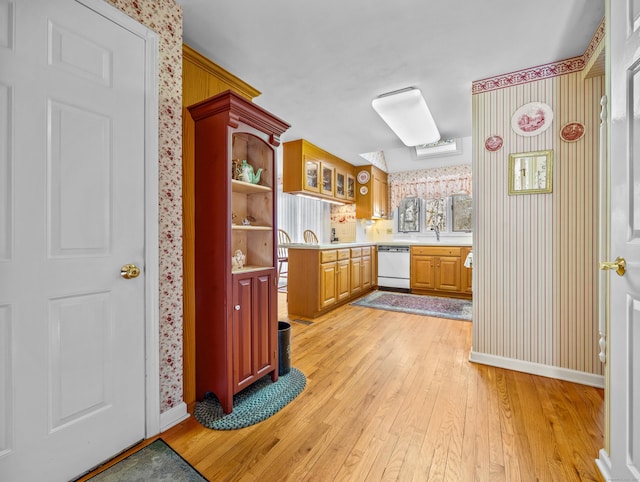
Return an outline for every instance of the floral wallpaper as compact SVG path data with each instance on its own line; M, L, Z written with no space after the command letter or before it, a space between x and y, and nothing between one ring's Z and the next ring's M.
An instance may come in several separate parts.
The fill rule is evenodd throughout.
M366 153L361 153L360 156L367 160L373 165L377 167L385 172L388 172L388 169L385 156L383 151L376 151L372 152Z
M183 401L182 330L183 308L182 287L182 76L182 7L173 0L105 0L159 34L159 160L159 252L160 368L160 408L161 414Z
M462 193L471 195L472 189L472 173L471 164L454 166L393 173L388 174L388 182L390 194L390 210L397 208L403 199L409 197L416 197L426 199L436 199Z

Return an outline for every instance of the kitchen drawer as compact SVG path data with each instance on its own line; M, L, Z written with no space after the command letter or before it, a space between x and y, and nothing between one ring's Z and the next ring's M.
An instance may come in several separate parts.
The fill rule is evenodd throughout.
M338 255L337 253L338 260L348 260L350 257L350 251L347 247L347 249L342 249L338 250Z
M337 260L338 259L337 250L328 250L326 251L321 251L320 256L320 263L324 263L333 262Z
M361 248L362 252L362 256L370 256L371 254L371 248L370 246L366 246Z
M358 247L359 248L351 248L351 258L354 258L361 257L362 253L362 248Z
M429 246L411 246L411 253L420 255L441 256L461 256L461 247Z

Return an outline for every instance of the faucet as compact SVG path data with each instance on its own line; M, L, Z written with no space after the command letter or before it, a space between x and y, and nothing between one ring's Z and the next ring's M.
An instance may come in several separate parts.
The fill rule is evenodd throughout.
M440 241L440 230L438 226L433 226L431 229L435 232L437 240L438 241Z

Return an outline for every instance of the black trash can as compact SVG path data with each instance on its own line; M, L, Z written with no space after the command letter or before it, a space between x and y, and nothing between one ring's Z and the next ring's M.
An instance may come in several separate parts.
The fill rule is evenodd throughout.
M291 369L291 349L290 345L291 337L291 326L288 322L278 321L278 352L279 356L278 375L281 376L289 373Z

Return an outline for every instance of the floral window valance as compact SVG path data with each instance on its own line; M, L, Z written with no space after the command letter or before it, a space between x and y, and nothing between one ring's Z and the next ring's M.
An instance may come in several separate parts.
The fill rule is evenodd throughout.
M393 173L388 174L391 208L392 210L398 207L402 199L409 197L417 197L425 199L436 199L463 193L471 195L472 189L472 173L471 164L454 166Z

